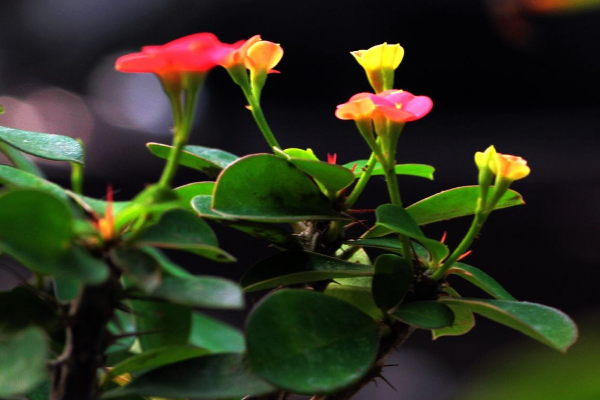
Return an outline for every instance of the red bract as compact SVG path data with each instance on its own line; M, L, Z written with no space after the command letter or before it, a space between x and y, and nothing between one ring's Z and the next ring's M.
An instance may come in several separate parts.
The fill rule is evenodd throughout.
M218 65L229 52L230 46L220 42L213 33L198 33L175 40L163 45L143 47L141 52L128 54L121 57L116 61L116 69L121 72L142 73L153 73L163 78L173 74L190 73L204 73Z

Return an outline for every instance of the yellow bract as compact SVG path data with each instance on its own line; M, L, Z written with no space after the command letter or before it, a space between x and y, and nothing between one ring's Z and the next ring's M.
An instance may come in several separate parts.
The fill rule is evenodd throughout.
M494 174L499 178L504 178L512 181L524 178L530 173L530 169L527 165L527 161L520 157L516 156L497 153L496 157L493 158L490 164L490 167Z
M391 45L384 43L374 46L367 50L362 50L351 52L360 65L363 67L372 86L377 93L379 93L393 88L394 72L398 67L402 60L404 55L404 50L399 44Z

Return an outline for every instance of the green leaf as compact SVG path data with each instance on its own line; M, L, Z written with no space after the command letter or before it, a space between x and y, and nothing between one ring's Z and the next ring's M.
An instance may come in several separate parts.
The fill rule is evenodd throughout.
M265 222L290 222L307 220L334 219L342 218L331 209L328 200L306 174L284 159L271 155L262 154L244 157L229 166L219 177L214 195L212 207L215 211L237 219L246 219Z
M144 351L171 345L185 345L188 343L191 327L191 320L192 312L189 307L161 302L140 300L131 300L131 304L135 314L136 331L143 333L139 338L141 346Z
M431 180L434 179L435 168L431 166L423 164L399 164L395 166L395 171L396 175L405 175L419 177ZM344 167L348 169L352 169L356 165L354 172L355 177L360 177L366 168L367 168L368 160L359 160L345 164ZM372 172L372 176L385 174L384 170L380 163L377 162Z
M59 301L63 303L69 302L75 299L79 292L82 285L80 281L72 279L57 278L55 277L53 282L56 296Z
M51 386L52 386L50 380L46 380L32 391L26 394L26 398L29 400L50 400Z
M462 263L456 263L448 270L448 274L455 274L465 279L486 292L496 299L503 300L516 300L513 296L508 293L497 281L486 273L479 269Z
M297 238L290 232L276 225L265 223L250 221L240 220L217 213L211 209L212 196L204 195L199 195L192 199L192 207L200 216L206 219L214 220L227 226L241 231L253 236L269 242L283 249L301 249L302 247Z
M7 253L32 270L45 274L49 274L68 279L77 279L92 284L102 283L108 276L109 271L106 265L100 260L94 258L84 250L71 244L74 235L71 212L66 204L54 196L47 193L35 190L18 190L5 193L0 196L0 250Z
M53 304L39 296L32 290L21 287L17 287L7 292L0 292L0 332L11 332L21 330L33 325L41 328L50 334L55 332L61 327L61 322L57 307Z
M503 300L496 300L461 298L461 299L443 298L439 300L449 305L457 304L466 306L472 311L501 324L505 325L537 340L557 350L564 352L576 341L578 334L576 325L568 316L560 311L547 306L534 303Z
M251 372L241 354L214 354L188 360L164 366L149 372L134 380L126 386L106 393L101 397L104 399L117 398L121 396L136 394L146 396L172 398L187 398L220 399L237 398L262 395L277 390L256 376Z
M179 197L187 206L191 207L191 203L193 198L197 196L203 195L212 196L215 186L215 182L195 182L175 188L174 191Z
M357 278L339 278L328 285L324 293L328 295L344 301L350 304L363 312L376 321L382 321L386 314L375 304L371 290L372 284L372 277L359 277Z
M319 160L314 153L312 149L309 148L305 150L304 149L294 148L290 148L283 150L283 154L284 153L291 158L302 159L312 160L319 161ZM275 152L278 153L278 151Z
M372 280L372 292L374 300L377 306L383 310L389 310L397 306L408 292L413 280L413 269L411 264L405 259L395 255L389 254L385 254L378 257L375 262L375 273Z
M471 331L475 324L475 319L472 311L467 307L455 304L447 304L454 313L454 321L452 325L444 328L436 329L432 330L432 335L433 341L444 336L461 336ZM461 297L455 290L450 287L447 287L442 290L454 298L459 298Z
M186 206L177 194L170 189L157 185L152 185L147 187L130 202L126 207L115 214L115 231L121 231L137 219L144 219L146 224L156 223L160 217L167 211L178 208L186 208Z
M353 263L314 253L299 251L285 251L274 255L255 264L242 278L240 283L246 292L272 288L283 285L287 285L317 281L343 277L369 276L373 274L373 267L365 265Z
M155 248L151 247L145 247L141 249L141 250L152 257L160 266L160 267L166 275L176 277L185 278L194 276L186 270L180 266L171 261L163 252Z
M9 335L5 334L0 334L0 396L7 396L26 393L34 389L47 379L46 363L48 352L46 337L41 329L35 327L31 327Z
M222 150L200 146L193 145L189 145L184 147L178 164L201 171L210 177L216 177L221 171L240 157ZM151 153L162 159L168 159L172 146L156 143L148 143L147 146Z
M41 158L58 161L67 161L84 165L84 151L80 143L76 140L69 137L58 135L34 132L24 131L0 126L0 141L5 143L21 151Z
M137 354L121 362L113 367L107 374L107 379L111 379L125 373L132 373L147 370L156 369L156 368L193 358L200 357L210 353L205 349L186 346L167 346L165 347L153 349L140 354Z
M440 242L426 237L410 214L399 205L385 204L380 206L376 209L377 225L382 226L386 228L415 240L423 245L432 255L434 266L448 256L449 250L447 246Z
M241 289L237 284L229 280L223 278L208 276L193 276L188 278L170 277L165 277L160 285L156 290L151 293L152 298L163 299L175 304L179 304L194 307L198 307L218 309L240 309L244 307L244 301Z
M43 172L39 168L35 163L31 161L20 151L6 144L7 143L0 142L0 153L4 154L13 165L14 167L19 169L30 173L40 177L44 176Z
M337 391L359 380L369 369L376 357L379 336L378 327L371 318L345 302L315 291L285 289L274 292L256 306L249 318L246 331L249 358L253 371L278 387L300 394L329 393Z
M77 194L71 191L66 190L66 194L78 204L82 208L87 212L91 214L95 214L99 216L105 216L108 202L104 200L96 199L90 197ZM113 201L112 204L114 214L117 214L121 212L126 208L132 204L128 201Z
M4 185L12 189L35 189L49 193L64 201L68 200L68 197L64 190L59 186L31 173L5 165L0 165L0 184Z
M181 209L174 209L168 211L163 214L158 223L148 228L135 238L135 243L140 246L151 246L188 251L213 260L223 262L232 262L236 259L228 253L218 247L218 242L214 233L208 224L198 217L195 213Z
M121 270L132 284L136 287L147 293L151 293L161 284L162 278L162 269L160 264L152 256L141 250L129 248L118 248L111 251L111 258L116 266Z
M315 160L301 159L291 158L289 161L301 170L315 179L325 187L329 191L334 193L350 185L355 179L353 173L344 167Z
M390 251L400 254L403 254L401 242L396 234L388 236L344 241L343 243L347 245L369 247ZM419 258L425 262L429 262L431 257L427 249L415 242L411 242L412 247Z
M127 334L127 336L117 339L113 344L109 346L105 353L108 354L112 354L129 350L133 345L136 339L134 335L132 335L136 330L134 319L131 314L120 310L116 310L111 321L109 322L108 327L109 332L115 336Z
M464 186L444 191L424 199L409 206L406 210L420 226L436 222L474 214L480 192L479 186ZM515 191L509 189L499 200L494 209L496 210L525 204L521 195ZM493 195L493 187L491 187L488 195L491 199Z
M418 301L404 304L396 311L392 313L392 316L405 323L411 325L424 329L438 329L454 325L454 314L448 306L439 302L433 301Z
M207 349L212 353L241 353L245 351L245 342L243 334L237 329L217 320L200 313L194 313L192 317L192 327L189 341L192 345Z

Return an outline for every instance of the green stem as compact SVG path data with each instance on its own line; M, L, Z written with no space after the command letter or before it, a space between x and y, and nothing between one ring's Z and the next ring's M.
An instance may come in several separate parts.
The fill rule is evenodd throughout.
M372 152L370 157L367 163L367 168L360 177L357 183L348 197L346 201L347 208L351 208L360 196L362 193L371 177L373 171L375 167L376 163L377 156L375 152Z
M249 104L251 112L255 121L261 132L271 148L276 147L281 148L272 131L265 117L259 100L253 95L249 89L245 89L242 87L245 96Z
M467 251L475 238L481 230L489 214L483 211L478 209L467 233L459 245L439 269L434 272L430 277L434 280L439 280L443 278L447 272L458 259L463 254Z
M194 117L194 113L200 88L201 87L197 86L186 90L186 94L185 109L182 116L181 98L178 95L170 94L169 97L170 98L174 117L174 135L172 147L170 154L158 184L163 187L169 188L178 168L181 155L184 147L187 143Z

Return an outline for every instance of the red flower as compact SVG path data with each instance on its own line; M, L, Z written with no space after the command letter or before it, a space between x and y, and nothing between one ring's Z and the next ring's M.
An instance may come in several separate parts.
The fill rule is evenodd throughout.
M217 66L230 51L230 45L221 43L213 33L198 33L175 40L163 45L143 47L141 52L128 54L121 57L116 61L116 69L121 72L140 73L153 73L164 79L179 77L181 73L204 73Z

